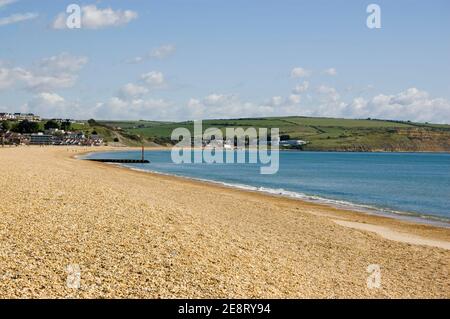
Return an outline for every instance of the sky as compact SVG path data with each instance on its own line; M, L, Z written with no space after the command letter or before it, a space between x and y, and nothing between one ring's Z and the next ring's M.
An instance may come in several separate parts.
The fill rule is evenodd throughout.
M450 2L446 0L419 1L415 0L364 1L360 0L221 0L140 0L128 1L0 0L0 112L32 112L47 118L60 118L124 120L155 120L176 121L213 118L232 118L294 115L355 118L374 118L450 124ZM67 6L76 3L81 9L81 29L67 28ZM368 7L372 2L380 7L381 28L367 28Z

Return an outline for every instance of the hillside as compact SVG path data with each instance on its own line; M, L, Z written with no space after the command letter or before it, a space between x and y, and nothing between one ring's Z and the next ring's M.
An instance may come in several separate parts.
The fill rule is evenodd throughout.
M276 117L272 118L237 119L223 120L203 120L203 129L210 127L218 127L224 132L226 127L240 127L244 128L253 127L279 128L282 135L288 135L290 139L299 139L309 141L302 150L319 151L442 151L450 152L450 125L445 125L369 119L363 120L299 117ZM101 121L97 124L109 132L109 136L119 136L125 144L135 144L139 142L137 135L143 138L146 143L170 144L170 136L173 130L178 127L185 127L193 131L193 122L179 122L131 121L115 122Z

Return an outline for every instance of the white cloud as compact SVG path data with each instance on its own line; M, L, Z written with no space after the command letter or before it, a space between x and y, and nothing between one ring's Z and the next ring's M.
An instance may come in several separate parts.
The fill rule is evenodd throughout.
M395 96L392 97L390 102L394 104L406 105L410 105L415 103L417 101L424 101L428 100L429 96L428 92L418 90L417 88L410 88L400 93Z
M1 67L0 68L0 90L9 88L13 85L14 81L13 75L11 70L7 68Z
M144 62L146 60L145 57L137 56L139 57L135 57L131 59L126 60L125 63L132 64L136 64Z
M0 18L0 26L3 26L16 23L25 21L37 18L38 16L38 14L29 12L30 13L23 13L13 14L7 17Z
M285 96L275 96L261 103L242 100L237 94L212 93L202 98L191 98L185 103L176 103L160 98L143 98L143 95L149 93L148 88L130 83L122 87L123 93L104 102L98 103L94 108L66 101L63 97L55 93L47 92L42 92L38 94L24 107L24 111L34 112L45 117L64 117L110 119L132 119L174 120L254 117L298 115L355 118L370 118L405 120L421 122L450 123L450 101L440 98L432 98L427 92L412 88L399 93L390 95L378 94L370 98L356 97L348 102L343 101L335 88L322 86L305 97L297 94L292 94Z
M205 97L204 96L203 103L207 106L226 106L237 101L238 97L235 95L230 95L213 93Z
M265 112L268 111L267 107L272 107L271 113L281 116L286 115L292 115L293 110L298 108L302 100L301 95L296 94L292 94L286 97L279 96L275 96L270 99L261 105L266 106L266 109L260 109ZM264 116L269 114L263 114L263 113L259 116Z
M430 97L429 93L415 88L410 88L402 92L392 95L378 94L370 99L356 98L345 106L342 111L342 115L350 117L363 118L367 117L383 119L409 120L419 122L450 123L450 101L442 98L434 98Z
M295 94L291 94L288 98L288 104L300 104L301 100L302 100L300 95Z
M78 71L88 63L88 58L83 56L74 56L67 53L61 53L61 54L47 58L42 59L39 64L40 69L51 73L56 72L74 72Z
M166 86L165 79L163 73L155 71L151 71L151 72L146 73L141 76L141 80L147 85L147 87L154 89L158 88L162 88Z
M114 97L105 103L98 103L94 111L95 118L112 120L115 119L128 119L133 120L146 119L163 120L169 118L173 115L173 110L171 110L171 103L162 99L134 99L127 101L118 97Z
M66 29L67 27L66 23L67 17L65 13L59 13L55 19L52 24L52 28L57 29Z
M65 99L59 95L55 93L43 92L37 95L44 101L49 104L56 104L65 102Z
M327 100L335 101L339 100L340 96L340 95L335 88L326 86L327 85L320 85L316 90L319 95Z
M37 94L27 103L22 107L23 111L38 114L45 118L88 118L87 114L83 113L82 107L76 103L72 103L67 101L61 96L55 93L51 92L42 92Z
M275 96L271 98L268 104L272 106L280 106L283 102L283 98L280 96Z
M162 72L153 71L146 73L142 74L138 82L139 83L128 83L121 87L118 92L117 96L113 97L107 104L101 104L104 106L113 106L113 110L118 108L116 106L123 104L128 105L145 105L145 103L137 103L137 101L145 101L141 99L147 94L154 90L165 88L166 84L164 76Z
M315 90L315 94L304 102L301 98L297 99L292 95L285 99L278 99L276 115L296 115L330 117L359 118L369 118L412 121L417 122L450 123L450 101L442 98L432 98L428 92L414 88L410 88L396 94L378 94L370 98L356 97L349 101L342 100L341 96L335 88L322 85ZM270 105L274 105L274 103L266 103Z
M60 88L68 88L74 86L78 77L76 71L79 71L88 61L86 57L79 57L73 56L67 53L63 53L63 54L44 59L37 63L37 67L31 69L27 69L22 67L0 67L0 90L16 86L22 87L29 90L40 92L51 91Z
M274 106L269 103L263 104L256 104L251 102L243 101L237 95L231 94L227 94L213 93L201 99L191 98L188 102L186 107L179 108L176 113L173 114L174 117L180 119L203 119L226 118L249 117L254 117L273 115L275 110ZM275 104L277 99L275 98Z
M442 98L432 98L427 92L411 88L397 94L389 95L379 94L369 99L358 97L348 102L343 101L338 91L334 88L322 85L317 88L314 95L310 96L304 101L301 95L295 94L288 95L287 97L275 96L262 103L243 101L236 95L230 94L211 94L201 99L191 98L185 108L174 109L171 118L182 119L224 118L298 115L355 118L365 118L369 117L382 119L405 120L420 122L450 123L450 101Z
M61 96L55 93L53 89L73 86L76 79L76 72L87 63L87 59L62 54L41 60L37 69L32 71L22 68L12 68L0 63L0 90L14 87L18 81L27 88L38 92L29 103L24 106L24 110L40 114L45 117L64 117L110 119L139 119L172 120L230 118L298 115L355 118L372 118L415 121L420 122L450 123L450 101L442 98L434 98L427 92L413 87L396 94L378 94L369 98L356 95L349 100L342 97L336 88L324 85L319 86L303 95L309 88L309 83L306 81L296 86L287 96L276 95L262 102L242 100L237 94L212 93L201 98L193 97L184 103L176 103L156 97L146 98L154 89L165 87L166 83L163 73L154 71L143 74L136 83L127 83L119 90L118 94L107 101L99 103L94 107L68 102Z
M326 74L332 76L336 76L337 74L337 70L334 68L330 68L325 70L324 69L324 74Z
M24 83L26 88L33 91L45 91L54 89L59 88L67 88L71 87L75 84L77 77L76 75L68 74L67 73L54 75L40 74L21 68L15 68L11 71L13 72L13 76L16 80L18 82Z
M134 98L141 97L149 92L149 90L145 87L132 83L128 83L121 88L118 96L125 100L132 98Z
M0 8L4 6L6 6L13 3L17 2L19 0L0 0Z
M303 93L303 92L307 91L309 87L309 83L308 81L304 81L303 83L296 85L294 89L291 91L295 94Z
M134 58L125 61L126 63L133 64L137 64L152 59L163 59L168 57L173 54L176 50L176 46L171 44L166 44L154 49L149 53L143 56L134 57Z
M168 44L169 45L164 45L155 49L150 53L150 57L161 59L165 58L169 56L175 52L176 48L174 45Z
M201 98L190 98L185 105L171 103L167 101L159 99L151 99L114 97L107 102L98 104L95 114L98 118L107 119L119 119L123 118L138 119L173 120L184 120L226 118L257 117L272 116L299 115L305 112L310 112L303 103L302 96L297 94L291 94L286 97L279 96L275 96L262 103L257 103L243 100L236 94L213 93Z
M110 8L101 9L94 5L86 5L81 8L82 13L81 22L81 27L89 29L100 29L110 27L114 27L121 26L127 24L133 20L137 19L138 15L137 12L130 10L114 10ZM53 23L53 28L58 29L67 29L66 23L67 15L64 13L60 13L55 19Z
M120 10L115 11L110 8L104 9L99 9L94 5L89 5L82 8L83 15L82 18L82 26L88 28L96 29L101 28L112 26L118 26L126 24L133 20L137 18L138 14L136 12L129 10L124 11Z
M296 78L309 77L311 75L311 71L305 69L301 67L294 67L291 72L291 76L292 78Z

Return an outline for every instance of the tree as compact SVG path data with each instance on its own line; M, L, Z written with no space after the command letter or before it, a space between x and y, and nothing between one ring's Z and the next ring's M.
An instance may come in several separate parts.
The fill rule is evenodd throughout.
M70 131L71 127L71 125L70 121L65 121L61 123L61 129L65 131Z
M11 123L8 121L2 121L0 124L0 129L4 130L5 131L9 131L11 128Z
M45 123L44 128L46 130L55 129L59 129L60 127L59 123L53 120L50 120Z
M89 121L88 119L88 123L90 126L94 126L98 124L97 123L94 119L90 119Z
M14 131L20 133L24 134L37 133L39 130L39 124L35 122L31 122L27 120L25 120L23 121L18 123L16 127L13 128Z

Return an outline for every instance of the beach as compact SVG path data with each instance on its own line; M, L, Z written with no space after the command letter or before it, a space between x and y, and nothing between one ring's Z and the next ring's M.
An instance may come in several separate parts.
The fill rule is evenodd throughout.
M364 214L311 203L179 178L135 171L111 165L80 160L75 155L112 148L52 147L0 148L0 186L0 298L349 298L425 298L450 297L450 229ZM369 265L379 265L381 277L381 286L368 288ZM68 268L80 268L80 286L76 288L67 286Z

